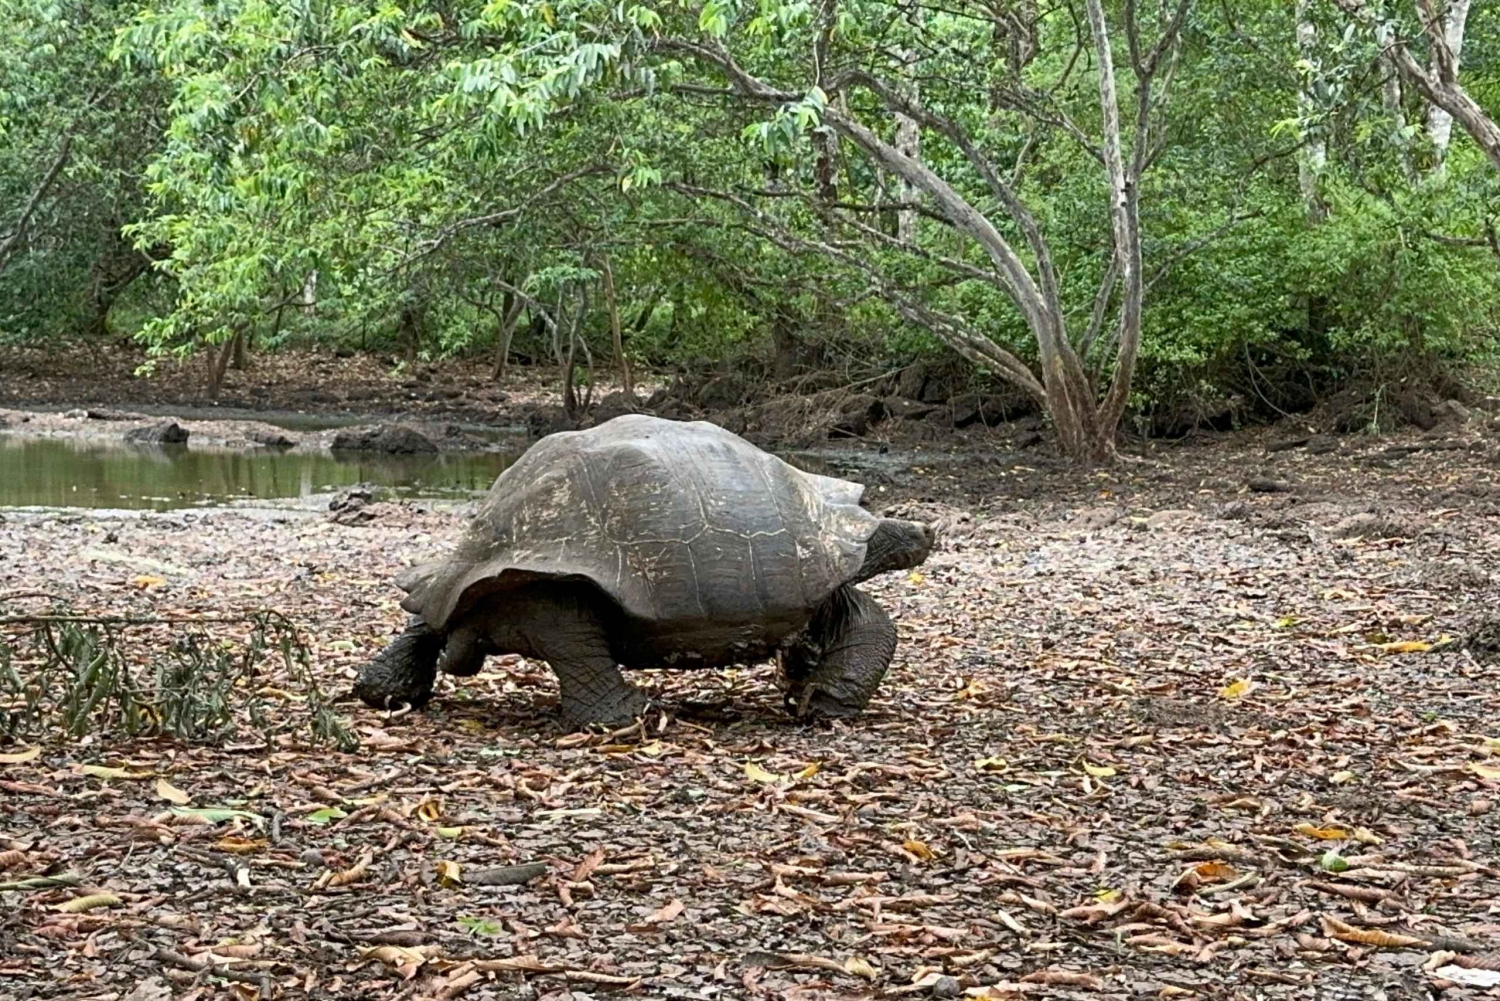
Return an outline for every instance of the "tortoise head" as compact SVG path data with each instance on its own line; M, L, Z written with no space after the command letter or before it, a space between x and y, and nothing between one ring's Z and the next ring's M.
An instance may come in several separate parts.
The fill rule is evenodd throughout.
M865 560L851 583L857 583L884 572L907 569L925 562L936 542L936 531L930 524L894 518L883 518L868 541Z

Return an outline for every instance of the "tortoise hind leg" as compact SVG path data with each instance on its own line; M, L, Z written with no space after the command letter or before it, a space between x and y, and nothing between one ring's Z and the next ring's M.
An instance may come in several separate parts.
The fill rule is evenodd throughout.
M413 616L405 630L362 668L354 686L354 694L372 708L385 709L404 704L418 709L429 700L434 686L438 659L443 650L445 641L442 635L429 627L420 617Z
M787 705L798 716L852 717L863 711L885 675L896 649L896 629L883 608L871 597L849 584L836 591L816 612L808 628L806 639L787 651L782 663L789 687Z
M564 725L578 729L591 725L624 726L644 713L648 703L644 693L624 680L616 661L604 620L588 594L573 586L539 587L533 594L535 612L524 617L527 653L548 663L559 682L561 715Z

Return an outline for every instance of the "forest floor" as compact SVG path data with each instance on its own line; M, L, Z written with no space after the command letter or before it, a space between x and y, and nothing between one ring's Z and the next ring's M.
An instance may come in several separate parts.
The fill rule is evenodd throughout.
M496 659L475 679L447 680L426 712L382 714L345 700L336 707L363 745L354 754L309 745L300 731L213 747L149 740L17 740L0 750L0 995L9 998L575 998L1258 998L1483 997L1500 976L1500 722L1499 631L1482 628L1500 608L1500 450L1480 422L1436 433L1323 439L1271 452L1297 431L1284 428L1146 448L1114 470L1080 473L1037 449L1010 451L1005 431L971 430L913 452L852 448L882 506L939 520L944 543L923 568L870 584L901 629L898 656L870 712L848 724L805 725L786 718L769 667L697 673L637 672L656 706L640 727L608 735L564 735L550 718L557 690L540 664ZM376 503L366 524L340 525L322 513L271 508L148 513L0 511L0 617L58 608L159 619L275 608L298 624L324 689L345 693L357 667L402 626L392 574L440 551L465 520L454 505ZM305 712L296 683L268 668L258 695L273 724ZM131 657L157 658L185 623L118 625ZM0 619L25 669L31 624ZM78 886L15 887L33 875L77 875ZM201 625L235 639L236 624Z

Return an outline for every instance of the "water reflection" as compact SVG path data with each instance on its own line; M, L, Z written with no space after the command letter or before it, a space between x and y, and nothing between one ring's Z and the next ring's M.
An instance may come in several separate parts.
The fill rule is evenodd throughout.
M87 507L164 510L252 499L307 498L365 481L408 497L458 497L483 493L515 456L513 452L391 457L338 455L264 450L246 451L175 446L137 446L66 439L0 438L0 507L23 506Z

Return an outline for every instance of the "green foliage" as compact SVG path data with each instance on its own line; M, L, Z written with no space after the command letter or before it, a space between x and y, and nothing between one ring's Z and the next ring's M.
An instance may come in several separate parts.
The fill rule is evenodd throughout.
M109 310L157 356L185 356L245 333L260 351L298 343L338 343L428 358L493 352L508 302L526 304L512 346L519 356L555 363L556 340L542 318L571 313L589 288L583 335L607 358L601 255L611 260L629 356L665 366L760 356L773 371L786 356L857 379L943 349L932 330L893 309L891 289L955 318L1030 363L1036 345L1015 305L993 283L957 276L944 260L982 272L993 266L976 245L930 215L917 218L913 249L895 246L897 179L827 131L831 108L889 140L896 122L867 88L838 86L853 69L878 75L953 121L1007 177L1051 246L1069 329L1086 328L1111 241L1100 162L1084 143L1100 129L1096 73L1067 8L1045 9L1034 26L933 8L919 16L882 0L840 4L832 21L806 0L682 4L465 0L439 5L310 0L143 0L129 4L0 0L10 33L0 40L0 207L24 203L61 134L77 134L76 152L35 224L25 254L0 267L0 340L48 340L101 329ZM1110 3L1128 147L1147 141L1154 153L1139 196L1148 290L1136 399L1143 410L1181 396L1258 395L1279 408L1308 402L1256 380L1318 388L1406 363L1465 363L1493 353L1500 259L1477 242L1496 224L1500 179L1461 132L1438 178L1419 100L1408 88L1397 110L1383 105L1377 44L1330 5L1315 5L1316 59L1298 52L1293 4L1260 2L1193 6L1172 64L1165 124L1137 137L1130 122L1129 47ZM931 128L922 132L922 161L989 217L1033 269L1037 263L964 151ZM1500 107L1500 11L1476 4L1465 45L1463 82L1488 109ZM1297 180L1299 146L1315 139L1328 149L1318 188L1327 219L1311 223ZM701 53L724 51L776 96L748 101ZM1161 28L1155 11L1141 13L1147 45ZM1107 377L1109 349L1091 354Z
M59 732L73 738L102 734L116 738L162 735L189 742L222 743L250 731L270 737L276 733L259 692L274 670L289 684L299 690L312 742L350 750L358 743L335 713L311 672L308 651L292 626L276 614L260 613L245 618L250 631L244 640L230 640L199 625L176 623L172 642L143 665L142 651L128 639L131 629L153 622L71 615L66 612L8 619L11 630L20 625L30 635L0 634L0 734L39 740Z

